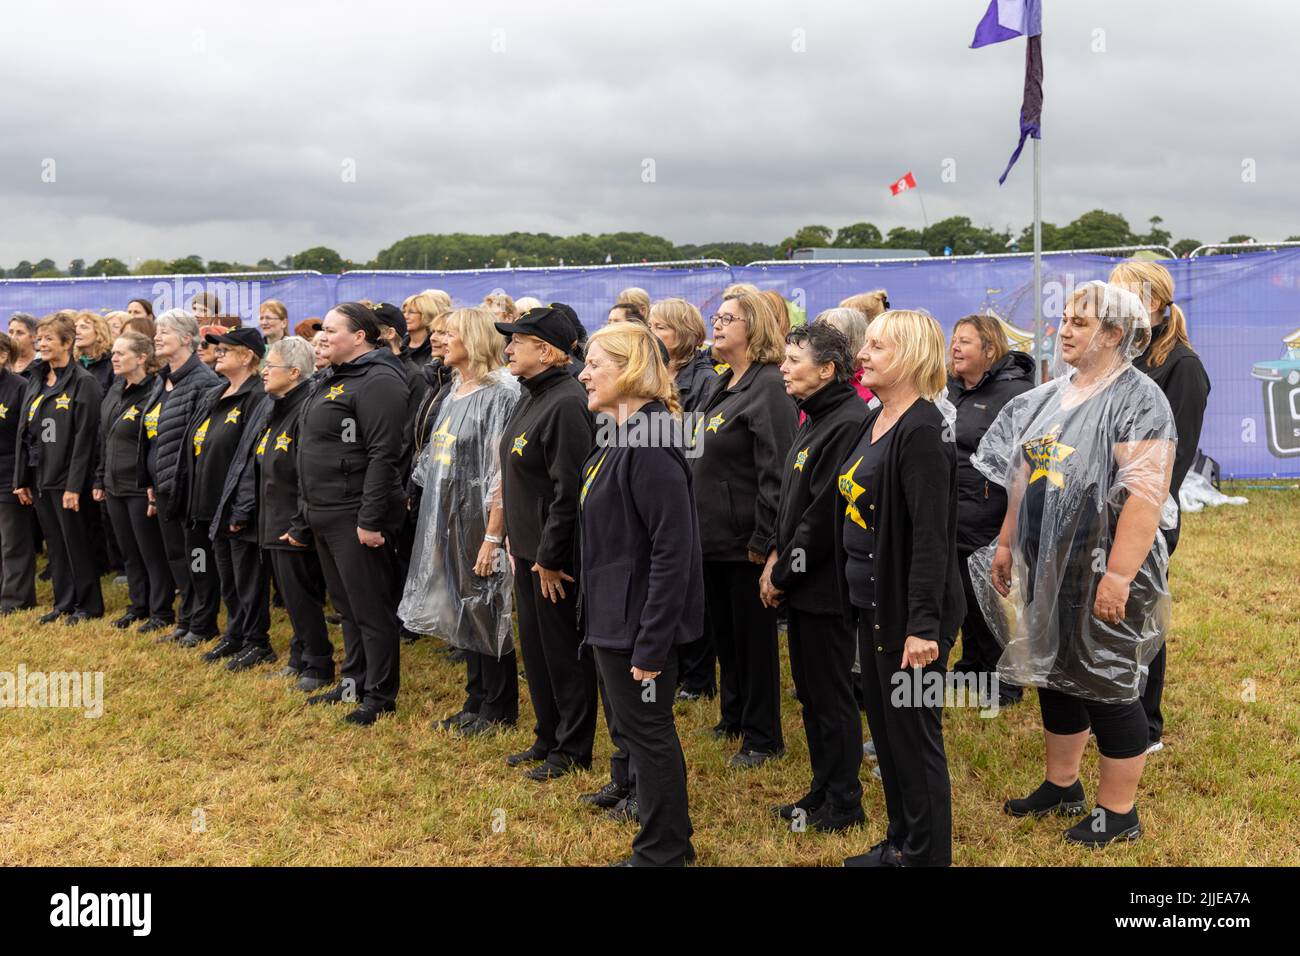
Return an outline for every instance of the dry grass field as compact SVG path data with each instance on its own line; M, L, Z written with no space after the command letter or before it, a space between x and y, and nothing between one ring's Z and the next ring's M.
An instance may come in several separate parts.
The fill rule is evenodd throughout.
M69 709L0 709L0 859L8 864L165 865L600 865L625 855L634 829L604 820L575 799L605 782L610 746L601 721L595 770L538 784L505 767L503 757L530 744L531 711L525 696L519 728L495 738L467 741L429 726L462 703L462 670L426 640L404 649L399 713L368 730L341 725L339 708L307 708L300 693L259 673L231 674L189 651L96 622L73 627L36 625L34 610L0 619L0 671L104 671L104 714L95 720ZM1034 698L989 720L970 710L951 710L944 721L954 800L956 865L1297 865L1300 854L1300 490L1246 489L1250 505L1187 516L1171 576L1176 600L1166 696L1167 749L1150 758L1138 801L1147 834L1135 844L1094 853L1062 843L1063 821L1014 821L998 811L1004 798L1030 791L1042 778L1041 737ZM726 768L731 747L707 737L716 715L713 703L678 704L678 723L689 765L691 807L700 865L836 865L882 838L884 809L880 786L864 763L867 826L844 836L792 832L767 813L770 805L801 795L808 781L807 755L796 702L783 698L787 757L754 772ZM282 611L274 612L274 640L283 654L289 631ZM1096 751L1091 748L1083 776L1090 797L1096 789ZM110 611L121 613L125 590L105 582Z

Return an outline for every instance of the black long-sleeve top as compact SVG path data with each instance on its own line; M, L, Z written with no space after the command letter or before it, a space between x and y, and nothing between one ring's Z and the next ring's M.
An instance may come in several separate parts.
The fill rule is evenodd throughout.
M223 383L215 386L196 408L186 432L186 439L178 472L185 472L188 491L188 519L200 524L208 524L222 509L227 477L235 460L241 441L264 396L261 379L253 374L232 395L224 395L229 384Z
M572 570L582 465L592 448L595 427L587 406L586 390L562 368L551 368L529 379L520 379L524 392L503 432L500 451L505 528L512 555L551 570Z
M271 399L263 431L253 451L257 473L257 522L259 543L262 548L294 550L294 546L280 540L281 535L288 533L297 541L304 543L309 539L309 531L294 524L299 512L298 450L302 408L316 386L309 382L299 385L282 397Z
M99 442L99 427L103 394L96 379L73 360L57 372L54 384L46 386L45 367L28 382L23 399L23 423L19 434L21 444L15 461L14 488L24 487L50 491L59 490L83 493L91 489Z
M703 553L706 560L747 561L747 552L766 554L775 530L784 461L794 439L798 421L796 405L786 392L779 368L776 364L753 364L732 388L733 369L723 371L718 387L710 393L695 434L697 456L692 463Z
M1194 351L1182 344L1176 344L1162 364L1154 367L1150 365L1151 346L1133 362L1134 367L1149 376L1161 389L1169 403L1177 433L1177 442L1170 490L1176 504L1180 487L1196 458L1211 384L1203 364ZM1153 330L1153 340L1159 337L1161 328Z
M142 437L141 420L147 412L146 403L156 386L156 376L148 373L137 385L130 385L125 378L115 378L102 405L100 427L102 447L97 465L94 486L116 497L130 496L137 497L146 494L139 480L139 445Z
M8 368L0 370L0 495L11 495L13 488L17 454L20 444L19 433L25 411L23 397L29 381L24 375L12 372Z

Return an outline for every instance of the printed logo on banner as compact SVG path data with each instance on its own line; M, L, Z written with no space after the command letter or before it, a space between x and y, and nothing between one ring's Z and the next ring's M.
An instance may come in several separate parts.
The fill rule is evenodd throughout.
M1262 382L1267 442L1269 450L1274 456L1285 458L1300 456L1300 329L1283 338L1284 354L1281 359L1256 362L1252 368L1251 375Z

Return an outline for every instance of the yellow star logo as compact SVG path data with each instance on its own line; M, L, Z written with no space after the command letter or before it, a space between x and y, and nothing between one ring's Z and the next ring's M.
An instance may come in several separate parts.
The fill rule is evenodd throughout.
M229 411L224 420L225 423L233 424L237 424L242 410L241 408L235 407Z
M1024 443L1022 447L1026 457L1033 468L1028 483L1032 484L1041 478L1045 478L1059 489L1064 489L1064 477L1061 471L1056 468L1066 458L1073 454L1076 449L1058 441L1061 427L1059 423L1051 429L1047 435Z
M7 419L8 407L2 403L0 403L0 420Z
M845 513L854 523L867 531L867 526L861 515L856 502L865 489L857 483L854 476L857 468L861 463L863 457L859 457L846 473L838 477L837 486L840 493L848 502Z
M513 442L510 454L519 455L522 459L524 447L528 444L525 431L515 438Z
M326 397L329 400L334 400L339 395L343 394L344 390L344 386L340 384L332 386L328 389Z
M196 431L193 437L194 454L196 458L201 455L201 449L205 439L211 419L209 418L203 421Z
M127 421L134 421L138 418L139 412L139 408L133 404L122 416L122 420Z
M264 456L267 442L270 435L270 429L268 428L261 437L255 452L259 457Z
M809 456L810 445L799 452L793 465L793 469L802 472Z
M707 426L705 431L717 433L719 427L725 423L725 419L720 413L710 418Z
M732 367L727 363L716 363L713 367L714 372L719 376L723 375L727 371Z
M452 458L452 448L456 440L456 436L448 431L450 416L443 420L437 431L430 436L432 447L431 453L435 461L445 465L450 465Z
M27 420L30 422L34 417L44 397L43 395L37 395L30 405Z
M277 451L288 452L292 439L286 432L282 431L276 438L275 449Z
M69 410L71 406L71 398L65 391L55 399L55 406L56 410Z
M144 423L147 438L151 440L157 437L158 431L158 425L161 409L161 401L145 414Z

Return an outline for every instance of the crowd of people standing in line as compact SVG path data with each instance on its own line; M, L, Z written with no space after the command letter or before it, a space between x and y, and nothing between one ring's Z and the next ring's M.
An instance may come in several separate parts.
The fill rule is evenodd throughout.
M517 645L535 718L534 743L505 762L544 782L591 766L600 705L614 746L608 784L580 800L639 827L626 865L674 865L694 860L683 751L673 721L674 702L718 699L717 739L736 741L730 766L751 769L784 756L778 636L783 622L812 767L808 792L772 812L807 829L843 833L864 823L860 771L865 755L876 760L889 818L884 839L846 865L948 865L953 841L941 698L898 699L902 683L944 673L959 634L963 653L952 670L1000 678L999 704L1009 706L1037 686L1047 751L1043 785L1003 807L1011 815L1081 814L1087 807L1078 767L1091 730L1103 757L1094 812L1064 835L1092 847L1141 835L1135 799L1146 755L1161 745L1168 564L1179 530L1169 502L1194 458L1209 387L1165 268L1127 261L1068 300L1053 379L1037 388L1031 356L1009 350L998 320L981 314L960 318L949 342L928 312L892 308L883 290L852 297L795 329L779 293L734 285L707 324L693 303L626 289L591 338L570 306L496 295L465 309L437 289L391 303L345 302L291 330L283 303L262 302L257 328L226 319L210 293L156 316L145 299L114 313L15 314L0 341L0 482L0 615L36 607L35 556L44 539L55 602L39 623L79 623L104 616L101 573L121 562L129 606L112 624L203 651L203 659L236 672L271 664L315 705L351 704L344 721L366 727L398 707L401 641L432 634L465 666L465 704L434 726L473 738L513 726L519 718ZM271 591L293 627L285 663L270 642ZM344 654L337 669L329 620L341 624ZM679 440L651 441L672 422Z

